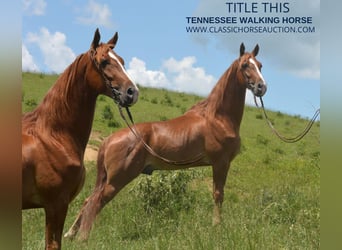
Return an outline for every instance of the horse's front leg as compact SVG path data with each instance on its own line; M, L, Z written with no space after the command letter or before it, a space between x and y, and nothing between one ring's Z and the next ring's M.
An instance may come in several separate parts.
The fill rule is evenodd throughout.
M213 196L214 202L213 221L213 225L218 225L221 221L221 210L224 197L224 188L230 164L229 162L227 163L223 163L213 164Z
M61 204L61 201L60 203L56 203L47 205L45 208L46 221L45 240L45 249L50 250L61 249L61 241L62 233L66 216L68 208L68 204L67 203Z

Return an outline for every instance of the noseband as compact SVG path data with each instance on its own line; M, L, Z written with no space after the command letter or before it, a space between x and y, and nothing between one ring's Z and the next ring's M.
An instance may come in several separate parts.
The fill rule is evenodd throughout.
M91 48L89 52L90 56L91 59L94 65L97 70L101 75L105 83L112 93L112 97L115 103L118 104L119 104L120 100L121 92L116 89L111 85L111 81L110 80L104 73L96 59L95 56L97 52L95 49Z

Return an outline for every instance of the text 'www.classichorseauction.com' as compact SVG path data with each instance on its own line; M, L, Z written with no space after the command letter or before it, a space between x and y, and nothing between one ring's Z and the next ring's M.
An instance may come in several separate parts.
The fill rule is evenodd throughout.
M291 16L291 6L289 2L225 2L223 7L226 11L227 15L213 16L189 16L185 17L186 21L186 32L191 33L315 33L316 31L313 18L312 16Z

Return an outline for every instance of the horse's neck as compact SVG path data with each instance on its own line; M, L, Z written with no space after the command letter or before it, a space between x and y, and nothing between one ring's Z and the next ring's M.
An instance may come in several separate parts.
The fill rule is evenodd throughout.
M237 66L236 61L221 77L211 93L208 98L208 105L207 114L225 119L233 123L239 131L239 129L243 114L245 100L246 88L238 83L237 74L236 76Z
M76 145L84 150L88 141L93 120L97 95L91 90L86 81L85 75L86 69L91 61L90 62L86 53L75 60L64 72L57 80L53 87L49 91L41 104L37 109L39 116L37 122L40 129L49 130L51 135L56 135L70 138Z

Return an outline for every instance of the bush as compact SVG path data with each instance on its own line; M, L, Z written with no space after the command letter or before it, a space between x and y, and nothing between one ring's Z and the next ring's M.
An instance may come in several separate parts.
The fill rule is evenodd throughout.
M25 103L27 106L33 108L31 107L36 107L37 105L38 104L36 99L29 99L25 101Z
M116 128L120 128L121 127L121 123L113 119L113 120L108 121L107 126L109 127Z
M102 113L102 117L106 120L112 120L114 117L113 113L110 106L108 105L107 104L104 108L104 109Z
M256 119L258 119L262 120L263 118L262 114L256 114L255 118L256 116Z
M105 102L106 100L105 96L101 95L98 97L98 101Z
M159 118L160 121L165 121L169 119L165 116L165 115L161 115Z
M164 100L161 101L161 104L171 107L175 106L174 105L173 101L168 93L165 93L164 96Z
M267 146L269 144L270 140L262 135L258 134L256 138L256 139L257 144L261 145L260 144Z
M151 103L154 104L158 104L158 99L155 97L151 99Z
M191 206L194 200L194 195L188 192L188 184L193 177L191 173L184 171L174 171L170 172L162 171L154 172L153 175L141 179L134 190L136 197L142 201L144 209L147 214L156 214L160 216L175 218L181 210L188 210Z
M183 106L180 108L182 114L184 114L187 110L187 108Z
M102 113L102 115L103 119L108 121L107 124L108 127L117 128L121 127L121 123L120 122L115 120L113 112L110 106L111 105L106 105L103 110Z

